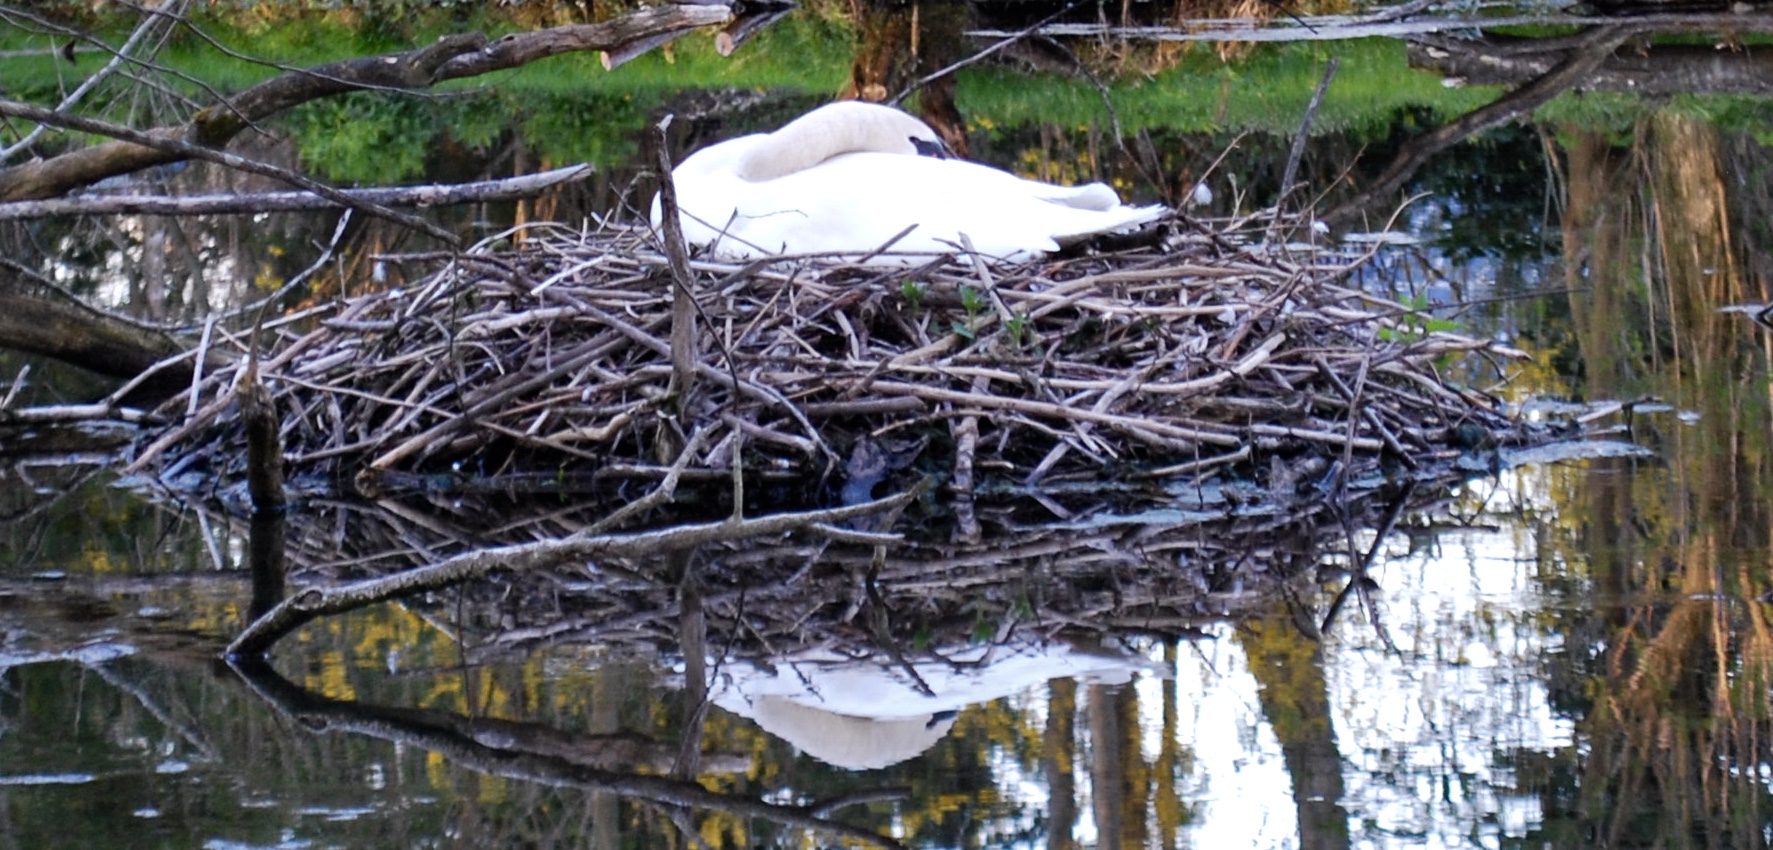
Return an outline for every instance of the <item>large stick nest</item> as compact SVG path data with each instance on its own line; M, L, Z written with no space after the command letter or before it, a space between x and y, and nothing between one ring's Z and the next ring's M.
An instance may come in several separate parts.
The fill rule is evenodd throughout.
M287 460L296 478L348 483L363 493L566 490L626 500L677 465L687 486L721 499L735 461L765 498L790 503L859 499L890 475L934 475L956 493L1029 495L1060 515L1076 483L1240 481L1265 489L1299 484L1302 471L1335 470L1344 482L1444 462L1474 446L1515 439L1514 426L1489 395L1452 385L1436 370L1455 358L1512 354L1488 341L1430 330L1426 318L1347 282L1359 259L1239 249L1216 234L1168 247L996 269L961 259L888 273L816 260L750 266L693 262L698 339L692 386L674 388L670 334L673 285L667 263L640 230L614 227L585 232L544 224L451 258L416 286L355 297L267 325L259 368L280 412ZM233 409L214 402L147 452L166 452L160 468L210 481L234 479L244 459ZM222 399L247 366L209 375L198 391Z

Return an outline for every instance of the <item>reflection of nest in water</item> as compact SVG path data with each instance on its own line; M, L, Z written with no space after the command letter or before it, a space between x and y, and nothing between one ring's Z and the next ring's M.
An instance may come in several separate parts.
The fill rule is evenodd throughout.
M738 458L756 494L775 505L831 501L838 485L853 502L892 474L938 477L950 492L1031 495L1058 516L1069 516L1067 489L1235 481L1272 491L1279 477L1316 477L1326 466L1347 482L1393 467L1410 469L1513 433L1488 396L1448 386L1434 367L1454 354L1507 354L1493 343L1429 330L1428 318L1339 283L1353 263L1246 252L1216 237L1176 247L986 270L952 262L891 273L814 264L772 266L696 265L698 356L693 386L681 398L672 388L670 273L634 229L584 233L530 227L520 248L488 247L464 253L413 287L354 298L280 322L261 372L275 400L287 460L296 480L350 482L363 494L576 493L619 505L680 465L679 496L725 499L727 472ZM240 429L230 407L209 405L215 412L188 421L162 461L161 470L211 482L236 476L243 462ZM209 375L201 393L223 395L243 366Z
M407 597L406 603L462 642L479 661L547 642L577 642L653 655L680 652L686 599L698 601L712 654L765 660L813 650L898 663L946 662L955 647L1089 633L1192 637L1204 624L1268 611L1279 594L1315 585L1326 566L1340 573L1383 542L1350 529L1385 528L1399 516L1434 511L1447 498L1445 487L1368 481L1343 495L1309 494L1280 503L1229 503L1133 514L1098 513L1087 522L1022 523L1013 510L979 510L980 537L939 542L913 540L881 547L832 541L826 531L811 529L738 543L705 546L677 558L596 558L492 575L490 579ZM328 586L344 579L391 574L459 551L485 527L475 514L419 520L381 506L335 505L301 514L291 530L292 584ZM553 540L587 524L597 514L532 504L525 519L510 518L504 540ZM681 576L693 564L696 592L687 595Z

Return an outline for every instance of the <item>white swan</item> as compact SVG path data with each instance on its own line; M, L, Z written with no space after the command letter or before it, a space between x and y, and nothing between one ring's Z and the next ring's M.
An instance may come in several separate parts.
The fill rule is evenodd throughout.
M1027 259L1103 233L1127 229L1163 216L1168 211L1160 206L1129 207L1104 183L1065 187L1024 179L988 166L939 156L943 146L929 125L893 107L846 100L815 109L774 132L745 136L700 149L672 170L686 240L693 245L710 246L713 256L734 261L786 254L831 253L862 259L910 228L885 254L868 259L870 265L902 266L961 249L963 233L980 254L1007 260ZM660 201L655 197L651 215L655 229L661 221Z

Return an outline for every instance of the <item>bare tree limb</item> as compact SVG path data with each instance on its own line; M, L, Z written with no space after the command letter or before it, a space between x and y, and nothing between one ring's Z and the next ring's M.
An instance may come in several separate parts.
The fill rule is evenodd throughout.
M134 377L165 359L176 356L185 350L185 346L165 333L145 328L82 305L0 290L0 337L10 349L46 356L103 374L126 379ZM166 382L176 384L182 379L176 375L167 375Z
M338 208L344 204L311 191L246 194L175 196L149 195L102 195L0 203L0 221L31 219L60 215L97 215L142 214L181 216L278 212ZM583 164L520 177L461 184L436 184L421 186L337 190L342 195L355 201L392 207L409 206L425 207L507 200L529 197L556 186L587 178L595 168Z
M201 159L232 168L278 179L339 203L429 234L451 245L459 244L459 238L452 233L424 219L398 212L380 204L356 200L337 189L307 177L295 171L186 141L159 131L145 132L95 119L65 114L19 102L0 99L0 114L24 118L44 124L107 136L166 154L178 159ZM65 158L57 157L42 163L49 166Z
M456 56L438 69L436 81L471 77L520 66L548 57L573 52L617 50L632 42L663 33L681 33L704 26L723 24L733 20L733 11L729 6L681 3L659 6L601 23L565 26L504 36L481 50Z

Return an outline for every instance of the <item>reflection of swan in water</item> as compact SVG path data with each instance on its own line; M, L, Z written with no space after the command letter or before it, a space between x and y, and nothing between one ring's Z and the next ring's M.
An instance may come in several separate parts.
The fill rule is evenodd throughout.
M889 248L893 253L938 254L959 251L964 233L978 253L1003 259L1024 260L1105 233L1130 228L1162 217L1168 211L1159 206L1129 207L1104 183L1065 187L1024 179L985 165L949 158L934 131L920 120L892 107L845 100L816 109L772 133L749 135L703 148L672 170L686 238L692 245L711 245L715 257L745 259L781 254L834 253L860 257L876 251L907 229L912 229ZM906 265L914 258L885 256L872 259L873 264ZM662 216L657 198L651 214L655 227Z
M1026 692L1052 679L1070 677L1097 684L1123 684L1141 672L1165 673L1164 669L1141 657L1078 649L1063 643L970 648L947 654L945 659L911 664L930 692L924 693L901 666L882 659L858 659L831 653L809 653L773 660L774 670L739 661L720 663L720 679L711 685L714 704L745 717L820 761L848 769L879 769L913 757L934 745L952 726L958 713L970 705Z

